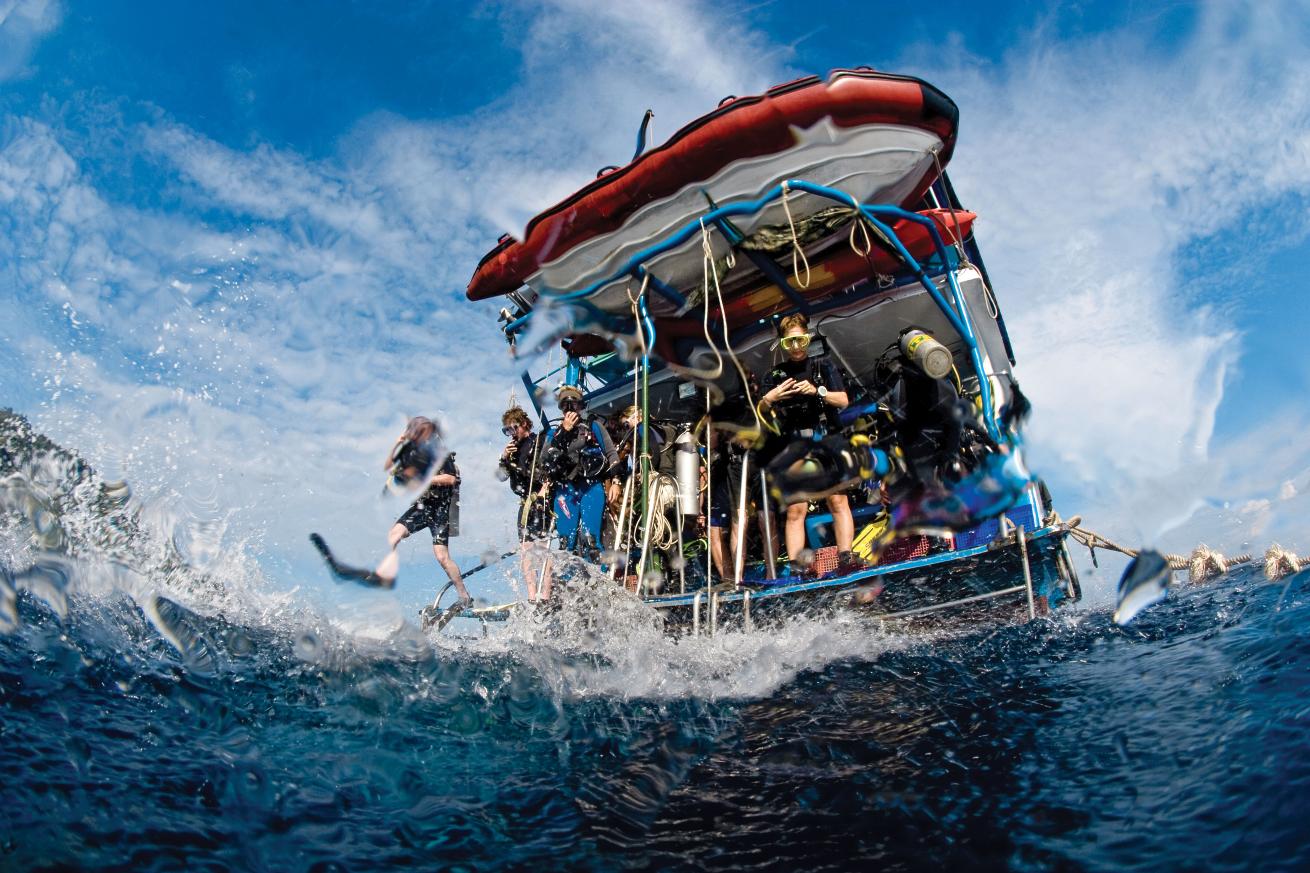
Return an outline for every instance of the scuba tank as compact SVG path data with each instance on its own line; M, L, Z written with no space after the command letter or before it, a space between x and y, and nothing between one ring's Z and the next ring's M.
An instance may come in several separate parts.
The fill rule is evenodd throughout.
M675 465L677 488L677 499L680 514L693 516L700 513L699 487L700 483L700 467L699 454L696 449L688 426L682 426L674 442Z
M446 454L438 439L434 437L422 442L409 440L398 443L393 449L384 491L397 494L426 482L429 473Z
M926 332L917 328L911 328L903 332L899 339L899 347L902 355L924 373L934 379L944 378L951 373L953 365L953 357L950 351Z

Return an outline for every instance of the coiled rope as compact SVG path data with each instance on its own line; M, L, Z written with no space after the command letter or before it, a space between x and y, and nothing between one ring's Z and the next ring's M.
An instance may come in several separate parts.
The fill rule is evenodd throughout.
M1190 584L1200 584L1223 575L1236 566L1255 562L1255 555L1247 554L1228 557L1200 543L1189 555L1167 554L1163 556L1174 570L1187 570ZM1310 567L1310 557L1302 558L1274 543L1266 550L1261 561L1267 580L1274 581ZM1087 548L1095 565L1097 548L1116 552L1135 558L1141 551L1122 546L1095 532L1081 526L1081 516L1076 516L1063 523L1072 538ZM1058 514L1052 513L1054 523L1061 524Z

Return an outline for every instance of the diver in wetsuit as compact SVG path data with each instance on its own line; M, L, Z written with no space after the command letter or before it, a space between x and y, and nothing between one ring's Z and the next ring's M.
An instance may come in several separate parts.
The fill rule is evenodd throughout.
M598 557L605 504L604 482L618 466L618 455L609 433L600 420L584 418L585 406L580 389L566 384L558 390L556 397L562 416L561 422L550 430L542 455L542 464L548 477L555 484L552 506L561 548L592 558Z
M550 599L552 582L548 556L541 571L541 585L538 593L538 574L531 566L531 542L549 539L551 484L545 474L542 462L545 435L534 433L530 417L521 407L513 406L502 415L502 432L510 440L503 451L499 463L499 469L508 480L512 491L521 498L517 518L522 568L529 602Z
M835 364L825 356L810 357L808 352L812 336L808 332L808 317L798 313L782 318L778 325L779 339L785 358L762 379L763 396L759 404L762 413L772 413L776 418L781 436L791 445L799 441L811 441L826 434L837 411L847 406L849 402L843 381ZM854 535L854 523L848 498L844 493L833 493L825 498L832 517L841 570L845 572L861 568L864 563L851 552ZM808 513L808 500L803 499L786 506L785 543L789 559L794 563L805 545L805 520ZM769 461L780 452L769 451Z
M397 575L399 559L397 548L400 542L416 531L427 528L431 531L434 555L453 583L463 606L470 606L473 601L464 585L458 568L450 556L448 546L449 536L457 533L459 472L452 452L436 463L432 446L437 427L431 420L420 416L412 418L390 453L386 465L394 477L404 481L429 468L434 468L421 495L395 523L388 533L389 553L379 564L373 574L383 587L391 587Z

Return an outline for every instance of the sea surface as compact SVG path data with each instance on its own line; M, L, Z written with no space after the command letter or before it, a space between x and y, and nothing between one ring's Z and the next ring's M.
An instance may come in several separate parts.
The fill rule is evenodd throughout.
M1310 573L1272 584L1251 568L1199 587L1183 585L1125 629L1110 623L1110 603L1074 606L1035 620L905 634L852 615L794 621L776 629L681 640L666 638L640 605L599 595L561 619L518 617L482 636L466 621L431 639L410 626L386 639L362 640L294 608L230 619L219 610L109 585L69 584L92 570L55 562L18 584L0 646L0 870L209 870L530 869L1089 870L1308 869L1310 855Z

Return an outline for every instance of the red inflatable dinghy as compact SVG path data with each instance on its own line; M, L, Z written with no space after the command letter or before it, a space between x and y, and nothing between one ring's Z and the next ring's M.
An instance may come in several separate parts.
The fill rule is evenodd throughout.
M825 79L810 77L775 87L763 95L730 99L711 113L687 125L663 145L641 155L626 167L610 172L529 222L522 241L507 238L481 261L466 290L469 300L481 300L511 292L526 284L545 294L573 291L604 279L622 268L632 255L707 212L710 201L720 206L757 198L787 179L800 179L836 188L866 203L916 204L952 154L959 115L951 99L922 80L867 70L836 70ZM697 238L646 263L649 270L671 287L683 289L701 285L701 240ZM787 222L780 200L736 224L743 234ZM626 313L629 304L622 280L600 287L590 300L602 309ZM832 200L794 191L787 204L796 222L835 205ZM727 254L729 244L717 233L711 237L717 256Z

